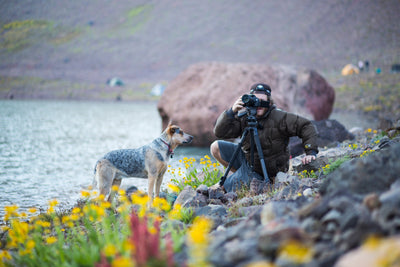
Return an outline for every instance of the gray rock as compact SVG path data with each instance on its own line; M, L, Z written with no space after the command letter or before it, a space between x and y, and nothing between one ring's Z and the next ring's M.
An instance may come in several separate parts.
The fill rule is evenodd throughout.
M192 203L195 197L196 197L196 193L191 186L186 186L181 192L178 196L174 204L175 207L178 204L182 206L183 207L189 207L194 203Z
M321 194L325 195L336 190L345 189L360 195L366 195L373 192L377 193L381 193L389 189L392 183L399 179L400 167L399 161L400 157L400 144L396 144L384 150L376 152L364 157L343 163L337 170L329 174L319 190Z

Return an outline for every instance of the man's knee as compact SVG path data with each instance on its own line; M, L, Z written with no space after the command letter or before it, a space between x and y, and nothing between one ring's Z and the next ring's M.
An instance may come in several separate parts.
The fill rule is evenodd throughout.
M218 141L214 141L211 145L210 147L210 151L213 157L216 158L220 158L220 152L219 148Z

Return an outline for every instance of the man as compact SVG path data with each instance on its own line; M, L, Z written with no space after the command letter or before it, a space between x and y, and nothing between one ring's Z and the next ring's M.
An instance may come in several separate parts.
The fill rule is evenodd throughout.
M258 98L262 104L257 110L255 115L258 122L258 132L268 176L273 179L279 171L284 172L288 172L290 155L288 148L289 138L292 136L297 136L301 138L306 154L302 160L302 164L307 164L316 159L318 151L317 142L317 133L312 123L307 119L292 113L289 113L276 108L271 97L271 89L268 85L259 83L252 86L250 92ZM231 108L225 111L219 116L214 129L214 133L218 139L227 139L241 137L244 130L247 127L246 116L238 117L238 113L246 109L241 97L235 101ZM231 142L221 140L217 140L211 144L211 153L218 162L227 167L232 156L238 145ZM243 169L247 172L251 156L250 149L250 145L251 139L249 134L243 142L241 150L235 160L231 170L234 172L239 169ZM237 179L242 179L242 173L239 175L231 175L225 182L224 186L225 190L230 191L238 187L234 185ZM263 176L260 160L258 155L256 147L254 150L254 171L260 175ZM245 183L250 181L240 181Z

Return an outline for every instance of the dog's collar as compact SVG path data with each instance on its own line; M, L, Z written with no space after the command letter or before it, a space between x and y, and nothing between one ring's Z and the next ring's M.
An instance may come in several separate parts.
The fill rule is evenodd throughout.
M167 156L170 156L172 158L174 153L175 152L171 149L170 144L161 138L160 138L162 142L168 146L168 151Z

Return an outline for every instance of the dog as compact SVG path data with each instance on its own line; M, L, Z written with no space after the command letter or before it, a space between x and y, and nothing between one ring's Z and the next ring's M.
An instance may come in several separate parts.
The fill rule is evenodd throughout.
M153 193L155 188L155 196L159 198L160 189L164 174L167 169L169 158L173 156L175 148L182 144L189 143L193 140L193 136L183 132L181 128L175 125L169 123L167 127L158 138L154 139L151 143L136 149L123 149L111 151L98 160L95 166L93 186L94 188L98 187L100 195L104 195L107 201L111 202L115 194L114 190L110 190L114 186L119 187L123 178L135 177L138 178L148 178L148 193L151 204L154 197Z

